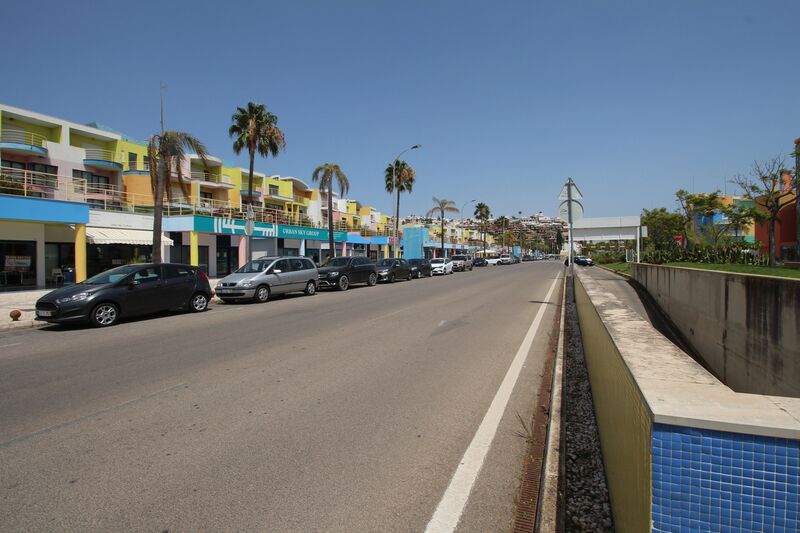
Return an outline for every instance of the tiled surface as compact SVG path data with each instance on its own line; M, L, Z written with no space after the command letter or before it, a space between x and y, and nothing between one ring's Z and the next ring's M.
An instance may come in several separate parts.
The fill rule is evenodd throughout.
M653 531L661 532L708 531L742 531L788 533L800 532L800 441L690 428L660 424L654 424L652 436L652 517Z

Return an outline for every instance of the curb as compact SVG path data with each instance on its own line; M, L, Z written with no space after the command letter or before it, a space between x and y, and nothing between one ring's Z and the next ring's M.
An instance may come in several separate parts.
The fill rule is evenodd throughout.
M610 272L621 276L626 278L630 280L634 279L631 275L617 271L613 270L602 265L595 265L600 268Z
M562 301L557 353L553 371L550 407L542 479L541 493L536 527L536 531L543 531L554 532L563 530L563 523L560 517L560 502L562 495L559 490L560 486L562 439L562 387L564 364L566 292L568 276L565 275L562 290Z
M0 333L4 332L9 331L34 328L43 327L48 325L48 323L31 319L23 319L15 322L11 321L0 324Z

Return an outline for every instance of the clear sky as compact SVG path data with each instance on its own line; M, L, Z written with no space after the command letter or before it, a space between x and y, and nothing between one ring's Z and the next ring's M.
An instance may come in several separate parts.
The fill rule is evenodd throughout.
M488 203L494 214L557 213L557 196L565 179L571 175L584 193L586 216L637 215L642 207L673 206L675 189L706 191L725 188L726 178L747 170L753 160L791 151L800 129L800 0L573 1L349 1L217 2L160 0L129 3L41 1L3 3L1 102L81 122L98 121L142 140L159 128L159 81L166 83L166 127L192 132L221 158L246 167L246 156L234 157L227 131L234 108L251 100L264 103L279 116L289 146L277 159L256 161L259 170L308 180L314 167L328 161L339 163L351 179L351 197L391 213L391 199L383 190L383 169L403 148L419 142L423 148L406 155L418 179L413 194L402 199L402 214L422 213L430 207L432 194L454 200L458 206L473 199Z

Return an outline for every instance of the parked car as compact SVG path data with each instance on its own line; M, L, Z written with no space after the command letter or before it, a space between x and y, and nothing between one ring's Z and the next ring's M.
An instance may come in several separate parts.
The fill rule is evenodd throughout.
M410 281L412 279L412 273L410 265L405 259L389 258L379 260L377 264L378 281L393 282L399 279L405 279Z
M442 275L453 274L454 270L453 266L453 262L451 258L435 258L431 259L432 273Z
M487 259L483 258L476 258L474 261L473 265L476 267L484 267L489 265Z
M408 262L411 268L413 277L420 278L424 276L429 277L433 276L431 264L429 260L422 258L417 259L409 259Z
M166 263L162 264L136 264L117 267L99 274L77 284L57 289L45 295L36 302L36 319L53 323L63 323L87 321L97 327L107 327L115 324L122 318L156 313L169 310L183 308L193 312L201 312L206 310L212 294L208 278L198 267L181 264Z
M498 264L503 265L508 265L513 263L512 255L508 254L501 254L499 258Z
M575 256L573 260L576 265L587 266L593 266L593 261L590 257L582 256L578 255L580 256Z
M316 293L319 276L317 268L311 259L303 257L262 257L249 262L231 274L221 279L216 288L216 294L222 301L227 303L237 300L253 300L260 303L264 303L273 295L295 292L303 292L307 295L312 295Z
M535 261L536 259L536 257L532 255L523 255L521 259L524 262L528 262Z
M334 287L341 291L347 290L351 284L365 283L369 286L373 286L377 285L378 273L376 265L366 257L338 257L334 258L330 258L318 269L319 275L319 288Z
M454 255L451 257L453 264L453 271L464 271L473 269L473 261L470 255Z
M487 260L487 264L491 266L496 266L500 264L500 257L498 256L492 256L485 259Z

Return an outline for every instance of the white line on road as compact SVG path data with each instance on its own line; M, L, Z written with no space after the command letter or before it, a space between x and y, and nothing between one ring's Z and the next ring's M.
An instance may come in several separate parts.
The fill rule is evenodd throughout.
M437 327L441 327L447 323L447 320L441 320L438 325Z
M13 344L8 344L0 346L0 348L6 348L15 346L23 344L21 343L11 343Z
M502 417L540 325L545 311L559 278L557 277L553 282L545 298L545 303L541 304L491 404L464 455L432 517L426 528L426 533L448 533L455 530L495 435Z

